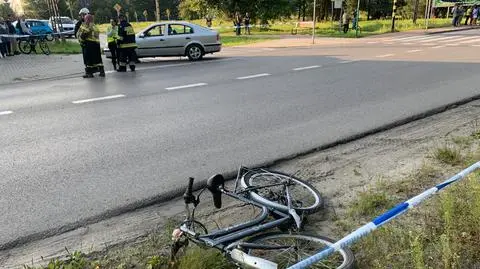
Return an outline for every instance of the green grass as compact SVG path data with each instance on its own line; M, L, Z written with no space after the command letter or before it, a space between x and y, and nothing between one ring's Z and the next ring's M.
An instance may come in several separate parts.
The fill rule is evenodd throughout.
M291 35L296 21L289 20L287 21L280 21L270 22L271 25L267 28L261 29L258 27L252 27L252 35ZM367 36L385 33L389 33L391 29L391 20L374 20L368 21L364 20L360 20L360 29L359 36ZM348 38L355 37L355 31L351 30L346 34L340 32L338 22L325 21L316 23L316 32L318 36L333 37L346 37ZM224 20L217 20L219 19L213 21L212 27L220 33L223 37L235 35L232 22ZM425 28L425 21L420 19L419 19L415 25L411 20L396 20L396 31L405 31ZM451 23L451 19L431 19L429 22L429 28L448 27ZM155 22L133 22L132 25L137 33L138 32ZM313 29L309 28L299 28L297 31L297 35L311 35ZM190 22L205 26L205 20L194 20ZM99 26L101 32L105 32L109 24L103 24Z
M364 238L354 245L353 250L356 255L358 268L414 268L418 269L437 268L441 269L462 268L474 268L480 259L480 232L478 228L480 224L480 177L478 173L448 188L437 196L430 199L424 203ZM359 195L351 206L351 213L338 223L344 228L342 234L349 232L370 220L391 205L405 200L418 194L443 180L441 173L446 167L440 166L425 165L405 179L395 182L382 182L374 188Z
M48 44L52 54L77 54L81 53L81 46L77 43L79 42L67 41L64 42L60 41L53 41Z
M455 147L451 146L444 146L439 148L435 149L434 153L434 157L439 161L445 164L452 165L457 165L461 163L462 163L463 158L461 153L459 149Z

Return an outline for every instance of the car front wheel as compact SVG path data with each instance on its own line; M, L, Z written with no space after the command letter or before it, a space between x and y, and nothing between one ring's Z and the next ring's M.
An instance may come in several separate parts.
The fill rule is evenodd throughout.
M204 55L203 49L200 45L196 44L191 44L193 45L189 45L186 50L186 56L192 61L197 61L202 59Z

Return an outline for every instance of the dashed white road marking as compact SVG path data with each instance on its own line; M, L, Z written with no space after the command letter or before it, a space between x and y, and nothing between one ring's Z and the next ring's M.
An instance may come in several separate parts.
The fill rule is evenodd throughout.
M178 86L170 87L164 88L169 91L174 90L189 88L205 86L209 84L206 83L194 83L196 84L191 84Z
M413 45L415 43L402 43L402 45Z
M480 47L480 45L471 45L474 47Z
M356 60L347 60L339 62L340 64L344 64L356 62Z
M429 46L433 46L437 44L434 43L426 43L422 45Z
M0 114L0 116L12 114L14 112L12 111L1 111Z
M248 75L250 76L238 77L235 79L240 80L250 79L262 77L269 76L272 74L266 73L260 73L262 74Z
M434 49L442 48L446 47L444 45L440 45L438 46L430 47Z
M322 66L316 65L312 65L314 66L309 66L294 68L293 71L300 71L304 70L315 69L320 67Z
M376 44L379 42L377 41L369 41L371 42L367 42L367 44Z
M449 43L451 44L446 44L446 46L458 46L461 44L455 43Z
M120 95L114 95L102 97L96 98L86 99L82 100L72 101L73 104L79 104L91 102L106 100L113 99L122 98L126 96L122 94L118 94Z
M396 54L383 54L385 55L380 55L374 56L377 58L384 58L393 56Z
M445 41L445 40L454 38L458 38L460 36L447 36L449 37L444 37L433 39L419 41L419 43L422 43L434 41L438 42L442 40L444 40L441 42L445 42ZM446 42L450 42L448 41L446 41Z
M413 49L415 50L410 50L406 52L408 53L413 53L423 51L420 49Z
M261 50L268 51L274 51L277 49L273 48L264 48Z

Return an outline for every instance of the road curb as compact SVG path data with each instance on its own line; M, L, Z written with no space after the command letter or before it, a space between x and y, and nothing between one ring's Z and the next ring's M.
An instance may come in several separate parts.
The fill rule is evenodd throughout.
M100 221L154 205L164 203L179 197L183 194L186 187L186 180L184 185L180 185L177 189L167 194L162 194L131 203L121 207L107 211L101 214L72 223L65 225L61 228L57 228L24 236L0 245L0 251L5 251L33 241L41 240L75 230ZM303 156L344 144L376 134L422 119L441 113L459 106L467 104L473 101L480 100L480 94L466 98L419 113L404 118L355 135L348 136L326 144L305 151L275 159L271 161L267 161L255 164L246 164L247 166L258 167L268 167ZM222 173L226 179L231 180L236 178L237 174L237 170L231 170ZM194 190L196 191L206 186L206 179L196 180L194 186Z
M453 29L443 30L432 32L428 32L428 29L425 34L428 35L440 34L444 33L455 32L466 31L474 29L479 29L480 27L478 26L469 26L465 27L455 28Z

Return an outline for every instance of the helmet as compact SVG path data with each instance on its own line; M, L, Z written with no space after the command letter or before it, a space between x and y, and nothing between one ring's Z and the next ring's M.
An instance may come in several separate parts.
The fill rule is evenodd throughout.
M90 13L88 9L87 8L83 8L79 11L79 15L85 15Z

